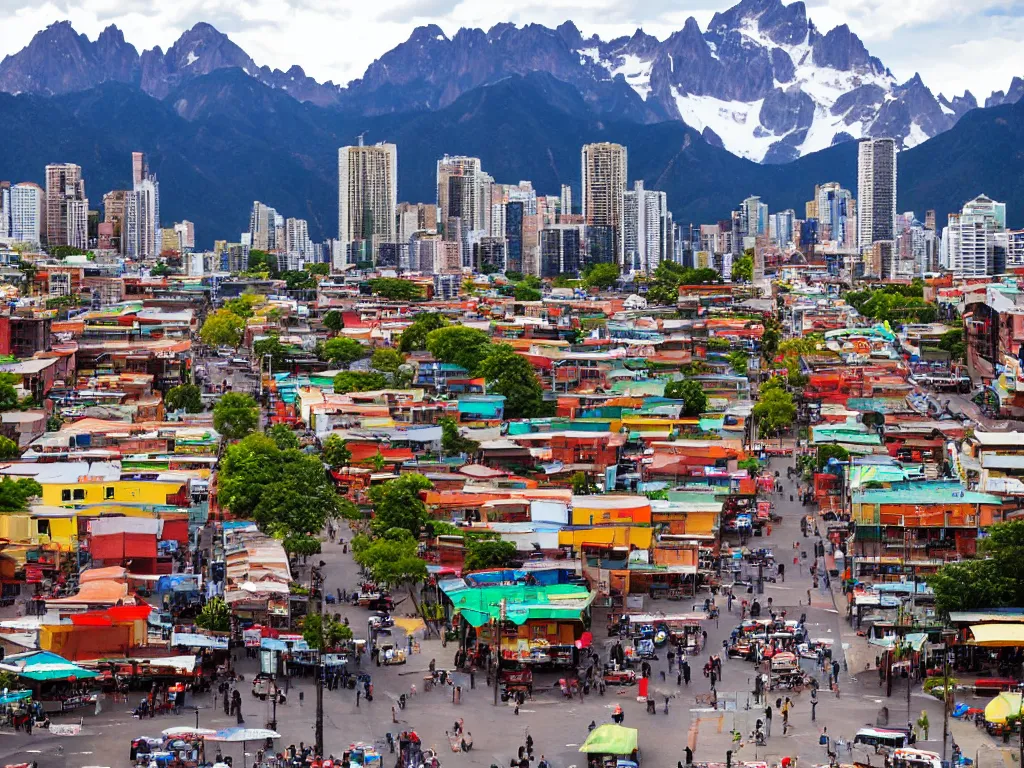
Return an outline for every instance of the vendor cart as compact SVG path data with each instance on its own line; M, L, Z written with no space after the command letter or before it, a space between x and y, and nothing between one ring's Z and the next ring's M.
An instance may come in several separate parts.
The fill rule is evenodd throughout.
M638 730L615 724L604 724L592 730L579 751L587 755L587 768L636 768L641 764L642 756L638 743Z
M636 674L634 670L630 669L621 668L614 664L609 663L604 666L603 674L603 678L606 685L630 685L636 683Z

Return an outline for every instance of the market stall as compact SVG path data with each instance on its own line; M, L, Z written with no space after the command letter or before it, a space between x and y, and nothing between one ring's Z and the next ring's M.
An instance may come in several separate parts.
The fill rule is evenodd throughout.
M32 692L32 698L41 704L44 711L50 713L67 712L96 704L98 690L97 679L100 673L84 668L48 651L31 651L6 657L0 665L0 670L16 674L21 683Z

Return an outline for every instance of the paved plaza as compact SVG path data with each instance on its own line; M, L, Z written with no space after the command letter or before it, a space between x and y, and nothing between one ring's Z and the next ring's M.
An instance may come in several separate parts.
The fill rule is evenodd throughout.
M324 691L325 752L338 756L354 741L375 741L386 754L386 733L413 728L426 745L437 749L445 766L507 766L528 734L533 738L536 763L542 754L553 768L572 768L586 763L577 749L587 736L589 723L609 723L615 705L623 706L625 725L638 728L644 766L671 768L684 759L684 747L691 746L695 762L725 762L727 750L733 750L733 761L778 761L784 756L798 756L802 766L828 762L825 750L818 742L823 726L831 737L851 740L859 727L875 724L880 707L888 705L891 724L915 721L925 709L932 725L929 741L919 742L919 747L942 751L942 712L940 702L916 689L908 701L898 681L888 701L874 671L854 677L842 669L838 698L823 685L812 723L809 691L789 694L794 703L787 735L783 735L781 717L776 713L766 746L757 747L748 737L763 711L753 700L754 664L727 658L718 687L719 710L695 702L697 695L709 692L709 680L700 672L709 653L722 653L722 642L739 621L740 603L735 600L731 614L720 599L721 619L703 622L709 638L704 652L690 660L693 676L689 686L678 686L663 651L652 664L654 689L674 693L665 715L663 695L657 697L658 713L651 715L636 697L637 687L609 687L603 696L594 691L582 700L563 698L554 673L537 675L534 695L516 715L512 704L494 704L494 693L480 673L473 688L468 675L456 674L455 682L463 688L461 702L452 703L451 687L422 691L431 658L439 668L451 668L456 645L418 639L421 648L402 666L375 667L364 657L363 670L372 674L374 701L357 700L353 690ZM5 764L34 760L46 768L129 765L130 738L158 734L166 727L195 724L196 709L139 722L129 714L134 702L116 704L104 698L100 714L86 716L80 736L59 738L48 735L3 734L0 755ZM810 608L806 602L811 580L806 567L793 568L794 542L810 556L814 539L802 537L798 522L805 509L789 501L790 485L774 499L783 518L766 538L752 538L751 546L773 546L778 559L786 558L786 583L766 583L762 603L771 597L776 610L787 610L789 619L806 612L810 637L836 637L836 643L864 643L842 621L832 594L813 591ZM315 689L310 678L290 681L287 703L277 708L278 730L284 735L276 747L314 742ZM1015 750L1003 748L972 725L953 721L952 734L966 755L986 766L1010 764ZM338 544L325 544L325 589L354 588L359 569ZM249 694L249 683L258 667L239 649L235 665L242 676L243 710L247 726L262 727L271 719L270 706ZM235 725L235 718L224 715L220 700L212 694L196 698L199 725L217 729ZM452 753L446 734L461 717L475 744L469 753ZM614 640L607 637L605 610L595 605L593 635L603 658ZM882 765L882 758L859 748L838 753L839 762ZM365 636L367 610L345 605L341 609L358 636ZM394 724L391 710L402 693L409 694L414 684L418 691ZM677 612L692 606L663 600L650 603L654 610ZM223 750L242 766L242 746L229 744ZM246 764L251 764L259 744L250 744ZM780 470L785 485L785 463L777 459L771 468ZM741 733L740 743L734 743L733 731ZM802 662L816 675L811 661ZM401 629L394 634L405 643Z

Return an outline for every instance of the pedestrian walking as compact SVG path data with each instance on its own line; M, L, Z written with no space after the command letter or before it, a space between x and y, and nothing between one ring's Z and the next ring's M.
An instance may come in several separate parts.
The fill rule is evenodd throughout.
M360 705L361 689L357 686L356 691L356 703L357 709Z
M771 726L773 714L772 704L768 703L765 708L765 733L766 737L770 737L771 733Z
M817 696L817 688L812 687L810 699L811 709L811 718L812 722L816 721L816 707L818 703Z
M682 671L683 681L686 686L688 686L690 682L691 676L691 671L690 666L688 660L684 659L682 663Z

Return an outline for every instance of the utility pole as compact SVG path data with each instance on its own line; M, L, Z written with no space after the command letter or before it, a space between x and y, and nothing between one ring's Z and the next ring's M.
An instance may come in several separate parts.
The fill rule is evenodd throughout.
M322 589L314 599L314 604L320 617L320 634L317 652L316 681L316 704L315 727L315 754L321 758L324 753L324 723L323 702L324 670L323 647L325 640L323 623L322 594ZM314 581L312 573L316 568L311 569L311 581Z
M500 679L502 660L501 642L504 625L507 614L507 601L503 597L500 602L499 617L495 634L495 659L494 694L493 705L497 707L499 699Z
M949 680L949 650L948 641L944 637L943 650L943 700L944 704L943 723L943 733L942 760L946 761L948 736L949 730L949 713L950 695L948 690Z

